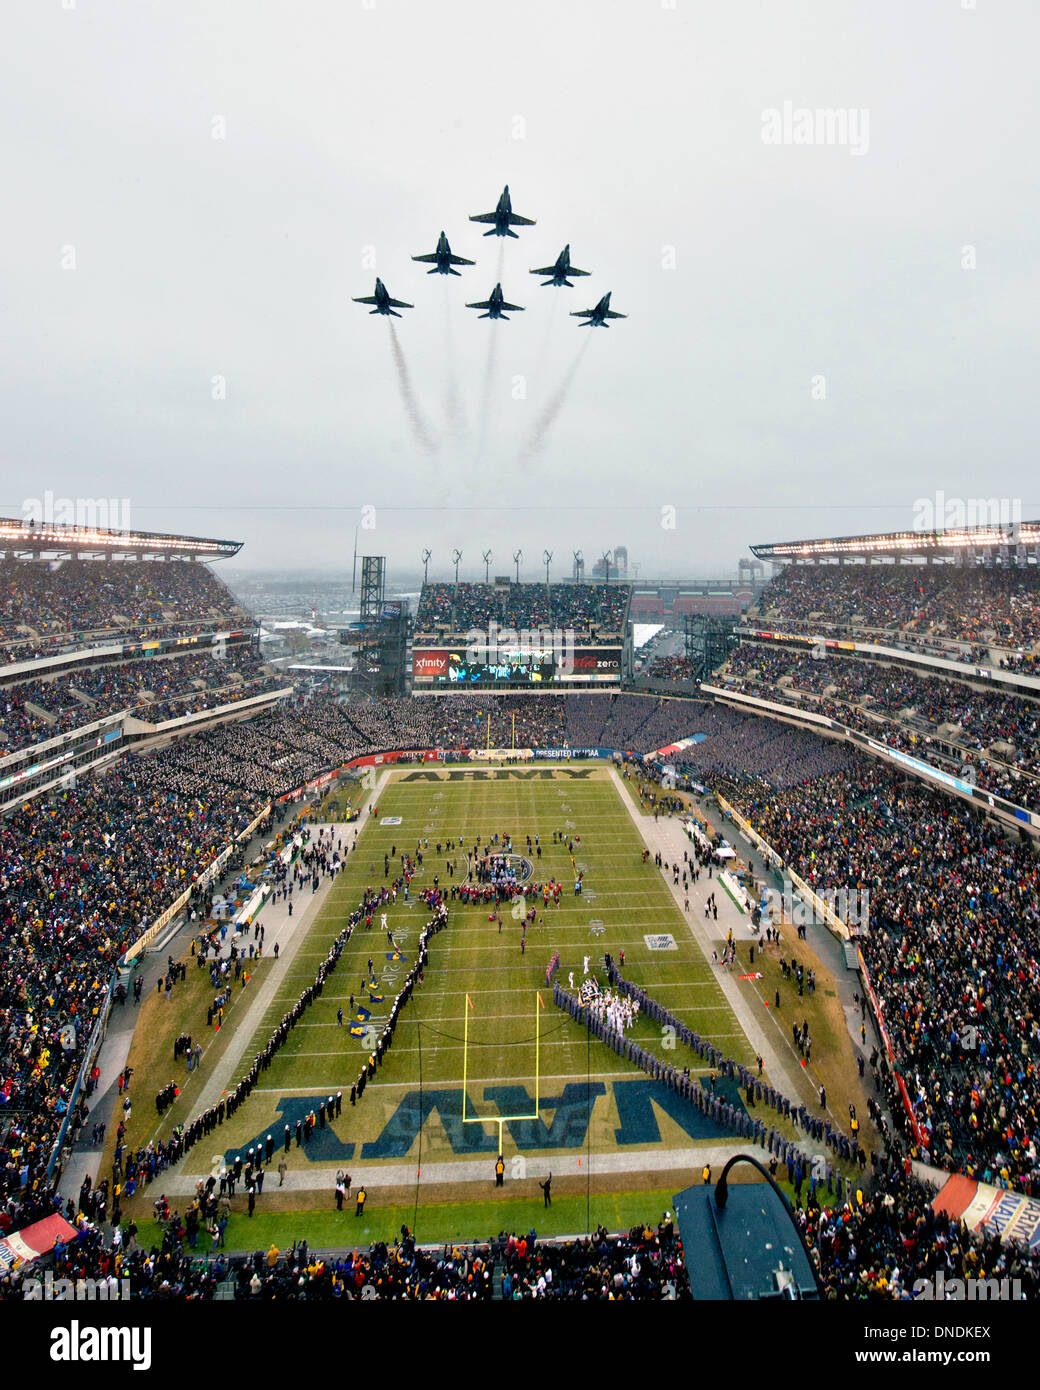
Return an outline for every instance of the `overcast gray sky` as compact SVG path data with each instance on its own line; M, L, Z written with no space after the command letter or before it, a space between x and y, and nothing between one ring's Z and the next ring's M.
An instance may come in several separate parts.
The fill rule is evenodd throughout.
M462 573L484 572L479 552L491 546L499 573L520 545L532 579L547 545L561 573L579 545L588 559L622 541L643 573L730 573L750 542L910 526L920 497L1008 497L1040 516L1035 460L1037 133L1035 72L1040 16L1035 0L906 0L701 3L697 0L341 0L307 3L8 0L0 68L0 160L6 207L0 234L1 504L18 516L29 498L129 498L131 525L242 539L248 568L347 564L367 506L360 548L414 570L424 544L432 549L431 576L449 576L451 547L463 549ZM813 126L814 143L771 143L768 113L790 104L789 136L800 109L840 111L847 125ZM538 220L514 241L483 236L467 215L490 210L508 182L515 211ZM409 256L431 251L443 227L455 252L478 261L459 279L428 275ZM551 263L565 244L590 277L570 288L542 288L528 268ZM398 321L371 316L350 298L372 293L375 275L415 308ZM526 308L508 323L480 320L464 303L488 297L500 270L505 297ZM626 318L605 330L581 328L567 311L591 307L606 290ZM409 410L389 342L393 323L412 395Z

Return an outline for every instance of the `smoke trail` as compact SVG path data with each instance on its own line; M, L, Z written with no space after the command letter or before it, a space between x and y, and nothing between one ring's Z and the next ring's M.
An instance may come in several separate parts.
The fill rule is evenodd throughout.
M392 353L404 406L416 441L427 453L436 451L437 445L424 420L415 396L401 346L398 340L395 325L391 319L390 328L390 336Z
M485 370L482 387L476 457L478 463L482 460L485 446L489 421L492 388L497 361L497 352L499 332L495 321L488 321L489 341Z
M591 341L591 331L579 348L575 357L556 390L537 419L527 442L520 450L520 460L530 460L544 449L551 429L560 415L580 365Z
M468 431L468 425L460 394L455 353L451 327L451 312L449 296L450 282L444 286L443 313L445 382L444 408L449 434L453 443L458 444Z
M560 317L560 304L561 296L558 290L554 289L552 296L552 306L549 312L546 325L537 353L536 363L539 367L545 362L555 326L558 322Z

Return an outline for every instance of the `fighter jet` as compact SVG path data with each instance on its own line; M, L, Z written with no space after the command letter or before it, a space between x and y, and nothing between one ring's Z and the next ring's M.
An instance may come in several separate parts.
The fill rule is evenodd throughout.
M503 310L518 311L523 311L523 307L514 305L505 301L500 283L496 285L488 301L467 304L466 307L486 310L487 312L480 314L479 318L500 319L508 321Z
M526 226L535 225L533 220L512 213L508 184L504 189L494 212L470 216L470 221L492 223L493 227L483 235L511 236L516 239L517 235L510 226L522 225Z
M403 316L393 311L399 308L413 308L413 305L391 298L386 288L378 277L375 283L375 292L373 296L354 298L354 302L377 305L370 313L401 317Z
M606 319L626 318L626 315L613 311L609 308L611 291L604 295L593 309L585 311L572 311L571 315L588 320L579 326L609 326Z
M568 243L560 254L554 265L537 269L532 269L530 273L551 278L543 282L543 287L548 285L572 287L569 276L587 276L591 273L577 268L570 265L570 248Z
M430 263L434 266L427 274L448 274L457 276L461 273L451 267L458 265L473 266L475 262L452 254L451 249L445 234L442 229L435 253L411 257L413 261Z

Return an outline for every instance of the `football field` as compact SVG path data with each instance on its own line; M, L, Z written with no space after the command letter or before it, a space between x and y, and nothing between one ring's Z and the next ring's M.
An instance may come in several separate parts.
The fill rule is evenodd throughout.
M401 854L422 846L423 860L406 903L401 893L385 910L398 950L391 948L377 912L370 930L359 922L320 998L309 1008L243 1107L219 1132L229 1158L271 1132L278 1138L328 1095L343 1092L342 1114L289 1153L292 1189L328 1188L330 1171L345 1165L378 1171L392 1187L427 1175L431 1181L472 1180L475 1159L485 1180L501 1145L511 1176L569 1157L592 1161L608 1156L611 1176L645 1168L647 1153L725 1140L716 1126L614 1053L553 1004L545 971L558 952L560 985L579 987L587 972L604 986L603 952L625 953L624 973L738 1061L752 1062L753 1052L653 860L642 863L642 843L623 796L602 764L542 768L394 770L379 797L379 815L366 825L344 871L334 882L245 1053L251 1056L308 982L367 886L391 883ZM523 874L531 868L523 902L492 907L451 901L448 926L430 940L428 967L399 1018L393 1044L355 1107L349 1105L349 1090L415 957L417 937L432 913L417 895L425 887L462 882L478 835L483 849L494 836L511 840ZM640 1018L629 1035L680 1067L698 1059L669 1048L659 1026ZM558 907L531 888L552 878L563 884ZM522 946L524 913L537 909ZM577 869L583 873L582 893L574 893ZM386 879L383 856L396 853Z

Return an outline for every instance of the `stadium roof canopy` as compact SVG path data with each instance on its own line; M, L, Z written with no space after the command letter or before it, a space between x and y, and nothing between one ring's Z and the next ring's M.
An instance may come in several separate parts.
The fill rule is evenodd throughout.
M946 561L1003 555L1010 560L1035 561L1040 557L1040 521L944 529L935 531L910 530L886 533L752 545L750 549L758 559L773 561L811 562L842 559L875 560L897 559Z
M240 551L243 542L131 530L118 530L96 526L81 526L52 523L32 524L25 520L0 518L0 556L7 558L71 558L76 556L211 560L233 557Z

